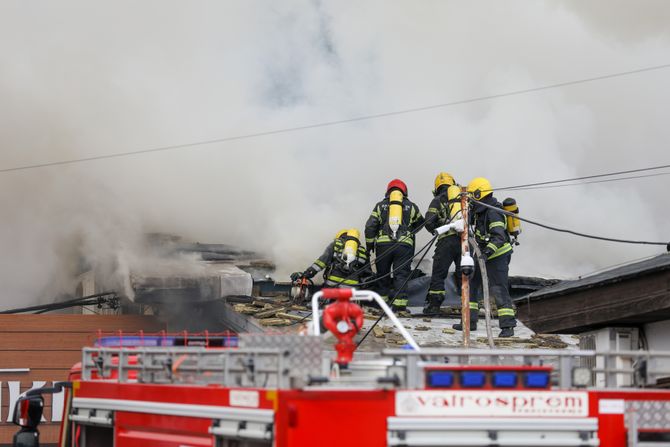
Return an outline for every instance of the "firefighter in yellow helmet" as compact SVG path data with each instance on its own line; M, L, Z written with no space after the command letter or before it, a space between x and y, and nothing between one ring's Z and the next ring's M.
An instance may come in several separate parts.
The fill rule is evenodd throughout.
M331 287L356 287L362 279L371 277L372 273L365 248L360 241L360 232L356 229L343 229L336 234L334 239L326 248L321 256L309 267L303 272L296 272L291 275L291 280L295 281L301 278L311 279L320 271L324 270L324 286Z
M460 289L461 278L460 269L461 245L459 233L452 229L438 236L437 242L434 253L431 280L423 311L424 315L435 315L439 313L441 305L445 298L445 281L451 264L455 264L455 276L457 288ZM437 228L450 223L461 217L460 188L456 183L452 175L442 171L435 178L433 193L434 197L425 216L426 221L425 228L433 234Z
M468 185L467 190L471 198L471 223L475 230L475 238L486 264L490 293L496 300L499 324L501 331L498 337L510 337L514 335L514 328L516 324L515 314L509 292L508 274L512 251L512 247L506 227L506 218L502 211L502 206L493 195L493 188L487 179L479 177L472 180ZM476 329L478 314L478 302L481 297L482 289L482 282L481 271L477 267L473 281L473 298L471 302L471 330ZM458 330L462 327L453 327Z

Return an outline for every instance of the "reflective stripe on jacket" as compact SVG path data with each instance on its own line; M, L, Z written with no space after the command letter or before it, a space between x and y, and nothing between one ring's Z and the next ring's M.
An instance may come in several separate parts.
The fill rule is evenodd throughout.
M376 204L371 214L366 223L365 232L366 243L369 247L372 243L390 243L401 242L413 246L415 238L414 233L424 222L424 218L417 206L406 197L403 198L403 204L402 223L396 233L396 238L394 238L388 223L389 207L389 198L385 197L384 199Z
M506 229L506 219L504 214L497 210L479 205L475 202L472 217L472 222L475 227L475 238L482 252L487 248L493 253L487 259L492 259L507 253L512 252L512 247L509 235ZM486 204L501 208L503 206L491 195L480 200Z

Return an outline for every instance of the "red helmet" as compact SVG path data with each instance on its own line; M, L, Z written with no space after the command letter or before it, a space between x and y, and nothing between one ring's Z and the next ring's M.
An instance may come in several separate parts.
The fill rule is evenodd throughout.
M392 189L396 188L400 190L403 194L403 195L407 196L407 187L405 183L402 180L398 179L392 179L394 180L390 181L387 187L387 193L389 193Z

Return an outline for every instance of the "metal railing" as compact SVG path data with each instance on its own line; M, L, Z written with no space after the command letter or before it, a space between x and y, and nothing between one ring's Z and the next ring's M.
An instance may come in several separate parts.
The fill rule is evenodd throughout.
M385 383L392 378L394 386L410 389L424 388L425 368L447 364L454 365L519 365L552 366L552 384L560 388L620 388L657 386L657 379L670 377L670 351L618 351L604 352L588 350L464 349L424 348L420 351L401 349L385 349L381 357L371 365L352 363L347 380L358 383L367 381L371 384ZM230 387L287 388L310 382L310 375L329 374L314 367L299 366L294 359L309 355L297 346L286 345L285 347L245 347L234 349L210 349L189 347L87 348L83 349L82 376L85 381L95 379L143 383L204 384L215 383ZM306 341L313 337L303 337ZM318 357L316 365L322 361Z
M286 361L288 350L278 348L247 348L220 350L187 347L171 348L160 347L156 348L140 347L142 348L83 348L82 375L83 380L101 379L122 382L187 384L202 384L214 383L232 387L277 388L290 388L290 369Z
M351 288L345 289L332 289L328 292L320 291L314 294L312 298L312 321L319 321L319 303L322 298L329 299L336 299L328 295L328 293L332 294L335 293L339 294L346 293L350 294L349 301L364 301L375 302L391 321L395 327L409 345L416 351L420 351L420 348L412 336L402 324L382 297L377 293L373 291L359 290ZM320 335L320 324L313 324L312 329L313 335Z
M396 359L395 369L401 364L407 388L419 388L423 386L423 377L422 370L427 366L447 363L458 365L520 365L553 366L552 383L560 388L585 387L608 388L643 387L655 386L658 379L670 377L670 351L604 351L582 350L551 350L535 349L531 350L513 349L469 349L424 348L419 352L397 349L385 349L382 355ZM584 374L590 374L587 384L584 380ZM582 373L580 380L574 374L578 372Z

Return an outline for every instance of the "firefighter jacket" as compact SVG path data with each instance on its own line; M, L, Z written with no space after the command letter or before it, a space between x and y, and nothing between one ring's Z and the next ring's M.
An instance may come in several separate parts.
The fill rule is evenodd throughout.
M506 216L500 211L486 207L477 202L473 202L473 211L471 215L471 225L474 225L475 231L475 238L481 251L487 259L493 259L504 254L512 252L512 246L510 242L510 238L506 228ZM482 203L502 209L502 205L491 195L481 198Z
M430 204L427 212L425 216L425 228L432 233L439 227L448 224L455 218L457 213L455 209L454 203L449 201L446 190L444 192L434 197ZM449 230L448 232L441 234L438 238L438 240L458 234L455 230ZM460 204L460 197L458 201ZM458 208L460 211L460 206Z
M324 279L328 282L338 285L358 285L360 279L371 276L372 272L365 249L360 243L358 248L355 260L347 265L343 256L343 252L345 243L345 239L339 238L329 244L321 256L312 264L311 268L317 272L324 270Z
M415 239L414 232L416 232L424 222L424 218L417 206L406 197L403 198L402 207L402 223L396 233L396 237L394 239L389 223L389 198L388 194L384 199L376 204L372 212L365 225L365 235L367 247L371 247L375 242L378 244L399 242L413 246Z

